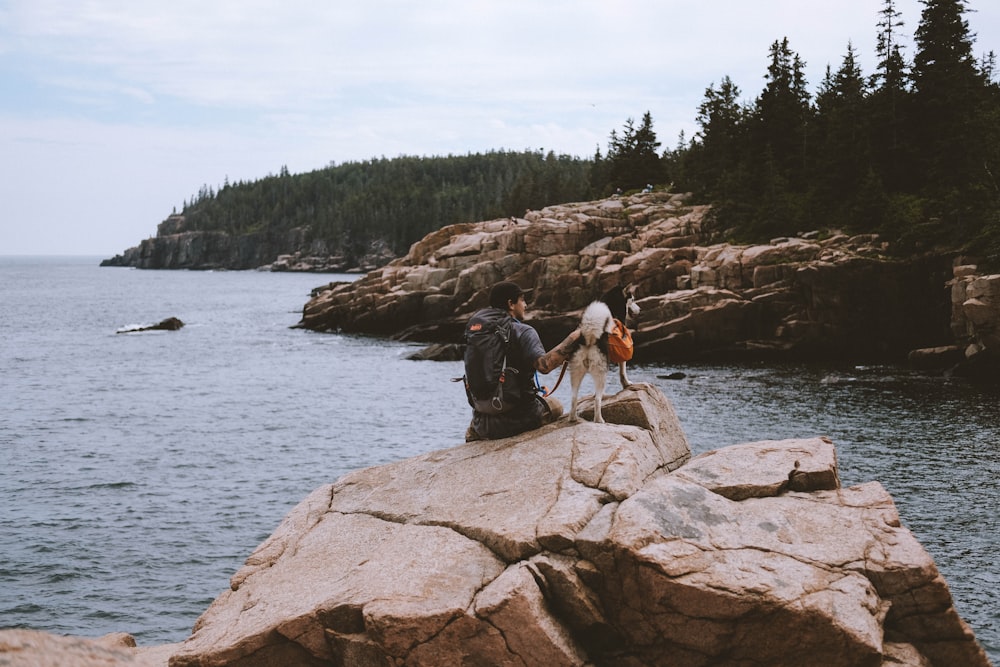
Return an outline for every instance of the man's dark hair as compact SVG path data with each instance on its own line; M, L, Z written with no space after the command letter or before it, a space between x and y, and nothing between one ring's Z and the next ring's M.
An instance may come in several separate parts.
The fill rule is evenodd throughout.
M489 302L492 307L504 310L508 309L508 301L516 302L524 292L516 283L508 281L503 281L493 286L490 292Z

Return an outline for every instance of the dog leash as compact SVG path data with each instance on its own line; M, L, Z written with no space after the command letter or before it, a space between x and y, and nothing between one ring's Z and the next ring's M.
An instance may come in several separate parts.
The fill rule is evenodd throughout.
M550 390L546 391L542 395L543 399L547 397L554 393L560 384L565 374L566 370L568 366L568 360L562 364L561 372L554 387Z

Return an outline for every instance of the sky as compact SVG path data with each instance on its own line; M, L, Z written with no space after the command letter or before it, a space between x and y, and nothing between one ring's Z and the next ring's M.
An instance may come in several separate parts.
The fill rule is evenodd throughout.
M749 102L763 90L770 44L784 38L805 63L809 88L814 93L828 66L837 70L851 42L866 76L875 70L876 26L884 0L842 0L820 3L793 0L369 0L0 0L0 255L88 255L111 257L155 234L157 225L203 187L260 179L287 167L293 174L380 157L461 155L492 150L540 150L585 157L606 152L609 134L649 112L662 148L675 147L682 131L688 139L697 131L695 118L706 89L729 76ZM1000 50L1000 1L968 0L975 56ZM895 0L903 21L904 57L913 59L912 39L923 7L920 0Z

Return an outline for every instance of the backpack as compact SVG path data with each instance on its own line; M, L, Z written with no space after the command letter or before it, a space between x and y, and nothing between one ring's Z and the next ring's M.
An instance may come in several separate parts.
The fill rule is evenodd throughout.
M630 360L633 355L633 342L631 334L626 326L620 320L614 319L614 328L608 335L607 345L608 349L608 357L610 362L616 364L622 363Z
M507 360L511 341L514 335L514 320L508 313L494 308L487 308L477 312L468 322L465 330L466 348L464 357L465 371L464 382L470 406L478 412L492 415L504 413L514 408L523 398L517 369L507 364Z

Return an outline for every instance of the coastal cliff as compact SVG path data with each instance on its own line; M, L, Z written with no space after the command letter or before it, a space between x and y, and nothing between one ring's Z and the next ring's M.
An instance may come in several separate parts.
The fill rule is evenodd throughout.
M174 214L158 225L156 236L148 239L116 256L102 261L100 266L116 266L149 269L231 270L255 269L273 271L360 273L372 270L389 262L394 257L384 243L375 243L361 256L336 251L321 240L312 239L309 227L295 228L283 233L248 233L236 235L221 231L190 230L185 216Z
M548 347L562 338L588 303L614 285L633 283L643 311L635 335L637 361L677 361L762 358L897 362L909 359L913 367L958 373L993 382L1000 378L1000 275L983 275L969 258L938 253L898 258L878 236L809 233L773 239L764 245L704 244L711 207L689 205L688 195L653 192L588 202L564 204L526 212L524 217L454 224L429 234L396 259L384 243L375 243L361 256L345 255L312 238L308 227L296 228L277 236L258 233L233 236L221 231L191 231L183 215L171 215L157 227L157 235L101 264L154 269L254 269L276 271L357 273L366 275L356 282L324 284L304 307L299 327L320 331L356 332L436 343L460 343L464 321L485 302L489 285L506 278L532 290L529 317Z
M177 667L298 665L360 667L371 665L680 666L731 665L881 667L988 667L988 658L954 607L950 591L930 556L902 524L891 497L877 481L841 488L834 443L824 438L753 442L721 448L693 458L669 400L651 385L638 384L606 400L604 424L559 422L513 438L469 443L349 474L307 496L251 555L181 644L130 650L122 639L97 643L0 630L0 656L16 665L58 664L71 658L80 666L130 664ZM583 407L584 418L592 417L592 399Z
M523 217L453 225L434 232L412 246L408 254L352 283L333 283L316 289L298 326L312 330L355 332L437 343L460 343L464 321L485 303L489 287L500 279L512 280L531 290L528 317L548 347L562 338L588 303L615 285L633 284L642 311L634 335L638 361L743 358L902 361L912 350L952 347L949 352L923 354L924 367L958 362L970 352L995 365L997 357L996 331L1000 331L1000 276L981 276L962 258L932 254L906 258L890 256L886 243L875 235L823 237L815 232L753 246L726 244L701 245L710 207L689 205L686 195L657 192L529 210ZM964 285L978 278L976 302L964 307Z

